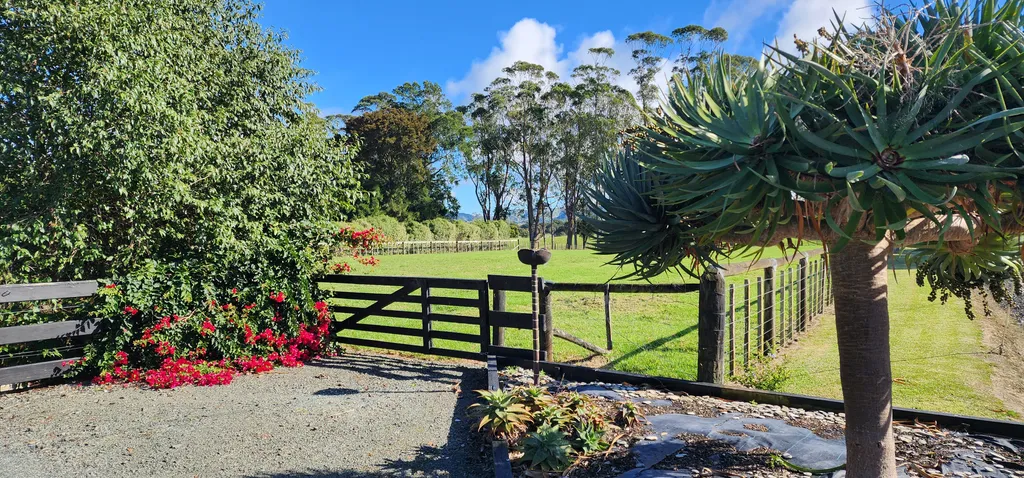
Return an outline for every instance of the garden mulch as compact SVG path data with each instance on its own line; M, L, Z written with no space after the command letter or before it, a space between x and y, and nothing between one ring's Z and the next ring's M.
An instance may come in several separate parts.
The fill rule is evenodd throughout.
M165 476L322 477L479 477L491 474L480 436L472 431L466 408L474 398L472 390L486 387L485 370L477 363L438 363L370 354L346 354L291 369L282 368L266 374L241 376L228 386L202 387L187 386L169 390L154 390L130 386L62 385L0 395L0 477L161 477Z
M772 460L774 454L799 466L819 470L843 464L845 460L844 414L726 400L621 384L556 381L549 377L542 377L543 385L552 390L573 390L592 397L599 405L627 401L635 402L646 416L646 424L627 430L625 435L616 433L610 450L591 459L577 461L568 474L574 477L611 478L754 477L812 476L808 473L789 471ZM897 460L901 476L929 478L947 476L994 478L1024 477L1024 441L942 428L930 424L901 422L894 425ZM526 386L531 382L531 371L510 368L501 373L505 387ZM844 470L815 475L834 478L846 477Z

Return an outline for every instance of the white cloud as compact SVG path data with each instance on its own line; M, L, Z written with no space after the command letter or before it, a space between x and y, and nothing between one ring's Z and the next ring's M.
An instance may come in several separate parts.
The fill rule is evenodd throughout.
M451 79L446 84L446 91L455 99L463 99L475 92L481 92L496 78L502 75L502 69L518 61L526 61L544 66L547 70L555 72L564 81L570 81L569 75L576 66L594 61L589 49L605 47L615 49L615 54L603 63L620 71L620 76L615 84L635 93L638 87L628 74L633 65L628 46L608 30L584 36L577 41L576 48L567 53L556 37L556 28L531 18L524 18L513 25L508 31L498 33L500 46L494 47L486 59L474 61L465 76L460 79Z
M776 38L781 48L790 51L796 50L793 40L795 34L800 40L810 41L818 36L817 30L822 27L829 29L837 14L849 25L859 24L870 17L872 12L870 0L794 0L779 23Z
M480 92L495 78L499 77L503 68L510 66L517 61L525 61L537 64L562 76L567 70L566 60L561 58L562 46L556 42L556 30L549 25L530 18L524 18L516 23L509 31L499 33L500 47L493 48L489 56L481 61L474 61L465 77L459 80L449 80L445 86L450 95L463 97L475 92Z

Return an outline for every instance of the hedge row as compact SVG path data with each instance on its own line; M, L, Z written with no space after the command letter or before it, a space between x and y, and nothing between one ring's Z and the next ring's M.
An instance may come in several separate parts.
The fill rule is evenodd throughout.
M353 220L344 224L359 230L372 227L385 235L388 240L397 242L404 241L453 241L513 239L520 236L520 227L507 221L490 221L476 220L472 222L439 218L421 222L412 221L403 223L394 218L379 215Z

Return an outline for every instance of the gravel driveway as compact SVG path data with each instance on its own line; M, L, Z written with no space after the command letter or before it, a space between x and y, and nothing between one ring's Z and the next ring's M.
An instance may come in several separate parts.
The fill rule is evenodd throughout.
M423 362L380 355L348 354L293 369L279 369L267 374L240 376L229 386L179 388L163 391L134 388L63 385L0 396L0 477L189 477L194 476L299 477L416 476L481 477L489 473L465 412L472 399L472 390L486 387L486 373L481 365Z

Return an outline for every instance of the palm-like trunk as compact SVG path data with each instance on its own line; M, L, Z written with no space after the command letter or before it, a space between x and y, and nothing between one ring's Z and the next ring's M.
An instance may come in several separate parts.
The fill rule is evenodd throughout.
M852 478L896 478L895 451L892 428L892 376L890 363L889 320L887 301L887 263L888 241L872 246L853 240L841 250L830 255L833 271L836 322L840 363L840 371L846 417L847 477Z

